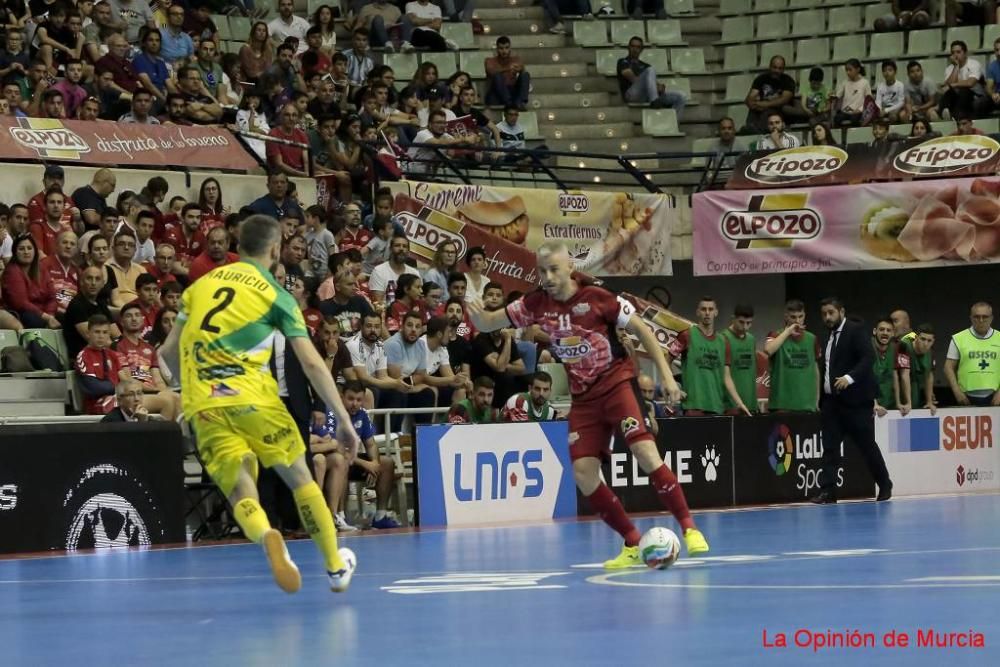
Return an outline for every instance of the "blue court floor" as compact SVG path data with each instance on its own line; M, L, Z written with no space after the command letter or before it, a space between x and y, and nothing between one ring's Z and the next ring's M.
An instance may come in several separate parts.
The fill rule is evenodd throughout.
M668 571L631 570L609 575L595 565L618 550L614 535L600 522L581 521L530 526L373 535L341 540L358 554L359 568L349 593L336 595L327 591L317 552L309 541L294 541L289 548L304 575L303 591L289 597L274 586L259 547L245 544L0 561L0 665L155 665L188 662L193 665L463 665L474 667L538 665L1000 665L1000 495L934 498L700 513L695 517L712 545L711 558L682 559ZM798 631L873 633L878 648L795 648ZM919 648L917 631L984 635L985 648ZM908 632L910 647L883 648L885 632ZM641 530L657 524L677 528L666 515L640 519ZM784 632L789 648L764 648L764 631L773 645Z

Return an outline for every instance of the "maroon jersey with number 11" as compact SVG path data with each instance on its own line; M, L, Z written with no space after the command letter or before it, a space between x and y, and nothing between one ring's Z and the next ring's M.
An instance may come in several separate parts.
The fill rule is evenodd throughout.
M530 293L507 306L507 316L515 326L521 328L536 324L551 338L550 351L562 361L569 377L571 394L576 398L590 400L604 395L621 383L632 380L635 376L634 367L618 339L616 328L626 326L635 309L631 303L601 287L589 285L580 287L568 301L557 301L541 290Z

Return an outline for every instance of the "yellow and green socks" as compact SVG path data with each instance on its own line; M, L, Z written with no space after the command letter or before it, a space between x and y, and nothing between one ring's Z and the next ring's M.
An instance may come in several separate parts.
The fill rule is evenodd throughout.
M317 484L312 481L292 491L303 527L308 533L322 554L327 570L333 573L346 567L338 552L336 530L333 519L322 493Z
M268 521L266 514L258 501L252 498L244 498L234 505L234 518L248 539L255 543L259 543L263 536L271 527Z

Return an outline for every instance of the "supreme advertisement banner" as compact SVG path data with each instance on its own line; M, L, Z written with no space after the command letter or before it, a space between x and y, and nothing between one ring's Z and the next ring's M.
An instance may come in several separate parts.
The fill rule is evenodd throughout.
M761 416L733 418L734 486L735 503L739 505L784 502L801 502L818 492L822 463L823 448L831 443L823 443L819 414L773 414ZM850 442L833 445L841 447L842 459L837 475L837 493L840 498L870 497L874 495L874 483L859 449Z
M893 480L893 495L914 495L936 493L969 493L1000 490L1000 443L994 446L995 430L1000 424L1000 411L995 408L950 408L939 410L934 415L927 410L914 410L904 416L897 411L891 411L875 421L875 435Z
M98 165L176 166L244 171L258 167L258 162L245 149L233 133L224 128L171 125L122 124L109 122L0 116L0 134L7 139L0 142L0 159L19 159L64 161Z
M515 290L528 293L539 285L534 254L525 248L493 235L479 228L422 205L419 201L402 194L397 194L394 201L395 218L402 224L410 241L410 254L419 262L431 265L438 244L446 240L457 242L459 249L459 257L463 256L468 248L480 246L485 249L487 267L485 272L489 279L503 285L505 293Z
M718 191L693 194L693 259L695 276L712 275L918 268L1000 262L1000 179L971 178L823 187L775 191Z
M411 197L430 209L442 212L485 233L526 249L532 254L543 242L554 240L566 241L580 271L599 276L671 275L670 243L672 223L677 213L672 197L666 195L571 191L565 192L554 189L510 188L401 181L389 184L393 192Z
M733 172L726 184L726 189L756 189L795 186L809 186L923 178L987 175L995 174L1000 166L1000 144L993 137L982 135L960 135L890 142L877 147L857 143L844 146L804 146L773 151L745 153L738 158Z
M682 486L689 506L695 508L727 507L733 505L733 462L732 419L725 417L658 419L657 448L666 463L674 472ZM660 511L664 509L646 475L618 433L616 433L610 459L602 463L602 475L605 482L618 496L627 512ZM583 496L578 499L580 515L592 515L593 511Z

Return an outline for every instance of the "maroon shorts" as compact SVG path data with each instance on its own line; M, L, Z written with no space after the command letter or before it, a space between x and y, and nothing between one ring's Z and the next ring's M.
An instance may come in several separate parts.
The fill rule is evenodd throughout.
M589 457L606 458L610 456L612 438L615 431L619 431L629 446L639 441L654 439L650 431L648 414L643 410L637 383L633 380L618 385L609 392L588 400L574 399L569 416L569 440L571 460Z

